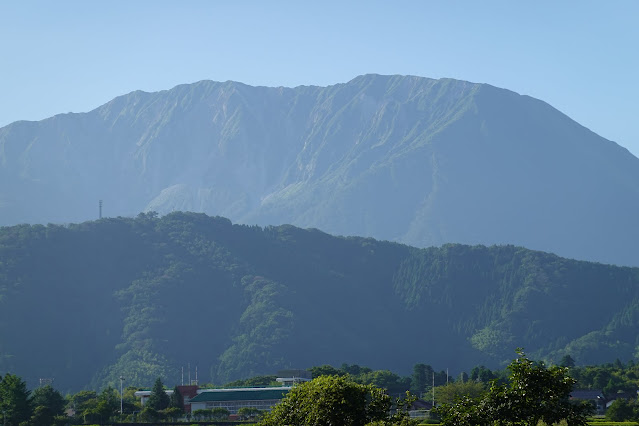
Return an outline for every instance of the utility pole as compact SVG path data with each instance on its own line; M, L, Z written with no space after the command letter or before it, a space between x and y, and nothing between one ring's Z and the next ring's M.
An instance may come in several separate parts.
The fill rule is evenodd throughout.
M121 402L120 411L121 417L123 413L123 381L126 379L122 376L119 377L120 383L120 396Z
M432 377L432 408L435 408L435 374L433 370Z
M102 219L102 209L103 201L101 200L99 200L99 219Z

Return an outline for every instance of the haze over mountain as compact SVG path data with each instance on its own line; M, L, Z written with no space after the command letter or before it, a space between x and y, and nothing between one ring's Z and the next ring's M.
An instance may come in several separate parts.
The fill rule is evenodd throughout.
M542 101L487 85L445 79L437 80L408 76L361 75L347 83L326 87L270 88L204 81L156 93L134 92L116 99L88 113L59 115L39 122L17 122L0 129L0 224L66 222L96 218L98 199L103 199L105 216L134 215L141 211L189 210L224 216L241 223L266 225L288 223L303 227L314 227L333 234L370 236L423 247L445 243L496 244L510 243L574 258L628 265L639 265L639 160L617 144L598 136Z

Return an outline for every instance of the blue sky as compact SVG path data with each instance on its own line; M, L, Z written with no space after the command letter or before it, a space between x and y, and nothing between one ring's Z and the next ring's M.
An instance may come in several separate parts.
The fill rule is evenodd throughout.
M542 99L597 133L616 142L639 156L639 120L637 116L639 93L639 1L629 0L599 1L474 1L247 1L14 1L0 4L0 127L20 119L39 120L59 113L88 111L119 95L136 90L155 91L205 79L221 81L234 80L253 85L283 86L324 85L347 81L362 73L409 74L435 78L447 77L490 84Z

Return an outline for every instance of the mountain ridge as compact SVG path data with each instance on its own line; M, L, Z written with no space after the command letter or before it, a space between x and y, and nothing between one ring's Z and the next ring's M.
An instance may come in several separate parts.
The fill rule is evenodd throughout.
M54 377L61 389L100 388L124 374L131 385L146 385L159 376L177 384L181 365L199 365L202 379L217 384L291 367L304 368L314 365L352 363L409 374L411 366L420 362L461 371L483 364L492 369L510 360L514 347L525 347L533 357L554 363L568 353L580 364L597 364L617 359L634 359L639 355L635 332L639 319L639 269L572 260L515 246L469 246L453 244L423 249L361 237L335 237L315 229L302 229L289 225L262 227L232 224L228 219L192 213L174 212L163 217L143 213L134 218L109 218L65 226L22 225L0 228L0 369L18 374L35 385L39 377Z
M131 216L143 211L189 210L230 217L237 222L262 225L290 223L303 227L315 227L334 234L371 236L423 247L451 242L471 244L515 244L575 258L638 266L639 236L632 217L639 212L639 160L619 145L600 137L541 100L489 85L445 79L368 74L334 86L254 87L240 83L202 81L155 93L137 91L119 97L85 114L59 116L0 129L0 197L0 223L81 221L96 216L98 198L103 200L107 216Z

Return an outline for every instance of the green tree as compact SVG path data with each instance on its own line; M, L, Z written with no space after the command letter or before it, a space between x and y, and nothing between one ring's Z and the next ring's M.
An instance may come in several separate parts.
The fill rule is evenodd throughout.
M293 425L336 426L361 426L376 421L380 422L391 421L390 410L392 405L392 401L385 391L373 385L365 385L356 383L343 376L321 376L293 387L278 405L260 421L259 425L266 426Z
M211 418L212 416L212 410L208 409L200 409L193 411L192 415L193 419L198 420L207 420Z
M567 354L562 357L559 364L562 367L566 367L571 368L575 367L575 361L571 356Z
M54 424L54 416L52 412L49 408L45 406L39 405L33 410L33 414L31 417L29 424L32 426L50 426Z
M487 383L497 378L497 376L489 369L482 365L483 366L478 366L474 367L471 371L470 379L474 381L479 382Z
M118 413L120 405L119 396L118 392L111 386L106 386L98 396L98 411L104 420L107 420Z
M311 372L313 379L321 376L342 376L347 374L346 372L336 368L330 365L323 365L321 366L315 366L310 368L309 371Z
M230 411L224 408L218 407L217 407L210 410L210 417L217 420L227 420L230 414Z
M184 415L184 411L181 409L177 407L169 407L163 411L164 415L165 418L172 421L176 421L176 420Z
M430 386L430 380L433 374L433 370L431 366L422 363L414 364L413 373L411 379L411 391L419 395L425 392Z
M256 408L252 407L243 407L238 410L238 414L242 420L248 420L253 419L260 416L262 413L262 411Z
M157 411L163 410L169 407L170 401L169 397L165 391L161 378L158 377L155 382L148 400L145 405L152 408Z
M486 389L482 382L466 381L468 382L452 382L443 386L439 386L435 388L435 400L439 403L452 403L465 396L471 398L479 398L485 393Z
M138 417L139 420L143 422L154 422L160 419L160 413L152 407L147 404L146 403L144 408L140 413Z
M61 416L64 412L66 401L62 395L50 385L48 385L35 389L31 396L31 403L34 408L33 415L30 422L35 425L43 425L45 426L52 425L56 416Z
M30 398L30 391L27 390L26 383L20 377L7 373L0 381L0 406L5 417L4 421L7 425L16 426L23 422L27 422L30 418L32 413Z
M97 422L101 423L106 422L118 413L119 409L119 397L116 390L113 387L109 386L98 395L93 392L81 392L72 397L72 401L76 400L83 401L79 403L81 411L77 414L80 414L85 422Z
M169 408L176 408L182 411L183 413L184 409L183 397L181 394L177 386L175 386L172 393L169 398Z
M606 411L605 415L608 420L616 422L620 422L633 419L634 417L634 411L632 406L629 402L622 398L619 398L614 401Z
M354 380L359 383L366 384L371 384L377 387L382 388L387 390L389 394L394 395L402 394L410 389L411 379L408 377L402 377L387 370L377 370L362 374Z
M78 392L70 397L70 405L74 412L75 412L75 416L78 421L82 421L80 419L86 420L87 416L87 411L93 408L97 405L97 393L94 391L89 391L86 390Z
M441 417L444 425L533 425L541 421L552 424L565 420L569 425L586 426L586 417L590 412L591 406L571 404L569 396L575 382L569 375L566 367L555 366L548 368L542 363L535 363L526 357L522 350L517 350L518 356L508 367L510 374L510 384L500 384L493 380L488 392L480 398L463 397L454 404L444 404L436 410Z

